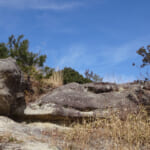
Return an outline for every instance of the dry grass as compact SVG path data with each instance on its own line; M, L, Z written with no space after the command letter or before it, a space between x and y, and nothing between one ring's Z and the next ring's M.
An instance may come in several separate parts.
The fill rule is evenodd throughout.
M39 81L38 81L31 77L30 80L30 84L31 84L30 86L31 90L25 90L25 99L26 103L32 102L39 98L41 95L46 93L62 85L63 85L63 72L61 71L56 71L58 72L53 72L52 76L48 79L43 79ZM27 76L24 77L27 79Z
M53 72L52 76L48 79L45 79L43 80L44 84L50 85L55 88L55 87L59 87L59 86L63 85L63 72L61 71L56 71L58 72Z
M87 121L83 121L82 125L78 123L72 126L73 128L70 132L66 132L65 136L64 137L65 143L70 143L68 144L64 144L64 149L67 150L78 150L76 149L83 150L99 150L103 149L108 150L146 150L150 149L150 121L148 116L146 112L142 110L137 114L129 114L126 119L127 120L121 120L117 113L113 114L110 118L109 120L103 119L104 120L98 119Z

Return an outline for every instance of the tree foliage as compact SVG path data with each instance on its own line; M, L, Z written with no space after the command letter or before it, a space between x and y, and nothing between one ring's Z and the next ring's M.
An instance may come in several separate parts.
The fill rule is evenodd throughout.
M23 39L24 37L24 35L21 35L17 37L16 39L14 35L11 35L8 40L8 43L0 43L0 58L5 58L9 57L9 56L14 58L23 71L29 74L30 74L33 67L39 68L37 67L43 67L44 63L46 59L46 55L41 55L37 53L30 52L29 49L29 41L27 39Z
M55 69L53 68L51 68L47 66L45 66L45 67L41 69L41 71L43 74L44 78L50 78L48 77L52 76L53 72L55 72Z
M139 66L142 68L146 67L147 65L147 67L150 66L150 45L149 45L145 48L146 47L142 47L138 50L137 51L137 55L138 53L141 57L142 55L142 64ZM148 70L147 69L146 73L143 73L145 74L141 76L144 76L144 80L150 80L150 74ZM135 63L133 63L133 66L135 66Z
M5 43L0 43L0 58L7 58L9 54L8 55L8 50L6 46L5 47Z
M142 62L141 68L142 66L142 68L148 65L150 65L150 45L148 45L147 48L142 47L136 52L143 57Z
M102 82L103 81L103 77L102 79L99 75L93 73L93 71L91 71L88 69L87 69L84 74L85 74L85 76L86 78L95 82Z
M64 83L65 84L73 82L76 82L81 84L86 83L93 82L89 79L85 78L80 74L78 72L71 68L67 68L67 67L63 69L63 73Z

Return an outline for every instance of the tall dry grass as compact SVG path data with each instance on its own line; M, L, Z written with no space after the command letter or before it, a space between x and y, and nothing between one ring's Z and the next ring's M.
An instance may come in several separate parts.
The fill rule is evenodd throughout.
M73 129L65 134L64 137L65 144L64 145L64 149L67 150L120 150L149 150L150 148L150 119L145 110L141 110L138 114L128 114L126 119L125 120L121 120L117 113L112 114L112 116L108 119L97 119L88 121L84 120L82 124L77 123L72 126Z
M63 72L61 71L55 71L57 72L53 72L51 77L48 79L44 79L43 82L44 84L51 85L53 87L58 87L62 85L63 85Z

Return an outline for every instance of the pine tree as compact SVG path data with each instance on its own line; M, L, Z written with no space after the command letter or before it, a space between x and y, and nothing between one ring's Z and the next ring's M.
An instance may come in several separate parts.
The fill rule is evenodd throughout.
M15 59L22 70L23 71L26 73L30 74L33 67L40 68L38 67L43 67L44 63L46 59L46 55L41 55L37 53L30 52L29 49L29 41L26 39L23 40L24 36L25 35L21 35L16 39L14 35L11 35L8 40L8 43L0 43L0 58L5 58L10 56L14 58Z

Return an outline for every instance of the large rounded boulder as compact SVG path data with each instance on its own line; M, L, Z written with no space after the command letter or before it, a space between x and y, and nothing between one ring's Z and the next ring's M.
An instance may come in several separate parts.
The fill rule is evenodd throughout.
M11 58L6 58L8 59L0 59L0 115L12 115L18 113L20 114L24 112L25 105L24 94L24 83L23 76L21 72L21 71L17 65L15 60Z
M74 119L90 117L109 117L112 111L122 111L124 115L129 112L137 112L140 105L150 106L150 90L146 87L148 87L148 83L136 83L124 84L120 85L108 83L91 83L82 85L75 83L71 83L60 87L45 95L44 95L34 102L29 104L25 110L25 115L31 119L46 120L59 120Z

